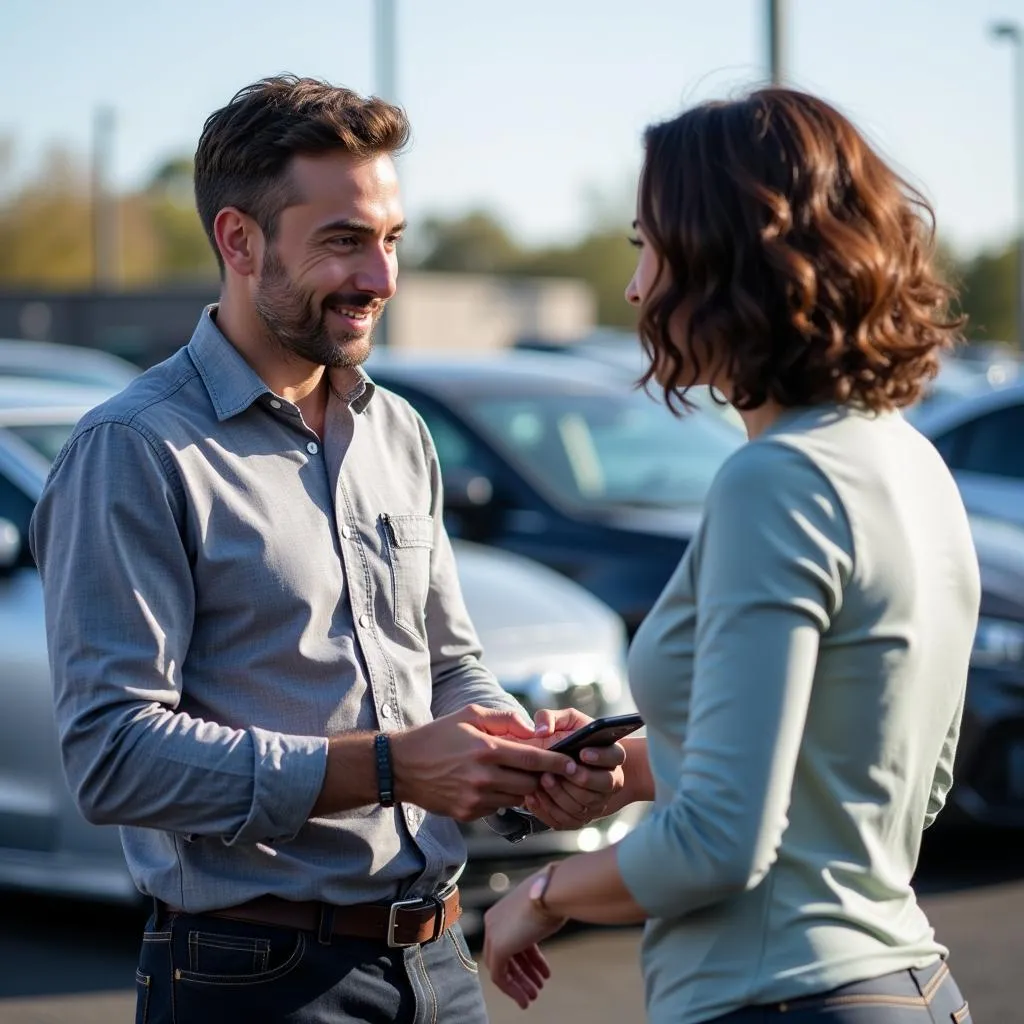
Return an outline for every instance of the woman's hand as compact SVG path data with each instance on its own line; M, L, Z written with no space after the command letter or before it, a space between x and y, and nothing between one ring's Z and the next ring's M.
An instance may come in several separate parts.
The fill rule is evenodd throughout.
M573 774L571 784L547 771L541 778L541 788L524 800L522 806L552 828L579 828L610 813L610 805L621 792L625 781L623 766L626 761L626 750L619 742L607 746L591 746L582 755L583 767ZM537 716L537 736L546 747L594 721L582 712L568 708L558 711L538 711Z
M562 929L567 919L553 916L534 905L530 894L534 885L544 874L540 872L527 879L490 908L484 915L485 935L483 958L495 985L525 1010L537 997L552 972L537 943Z
M584 766L574 774L571 782L547 772L541 778L541 788L525 799L523 806L551 828L565 830L577 829L612 812L612 801L617 801L625 782L624 768L626 750L621 744L589 748L580 756ZM590 717L575 709L539 710L536 715L536 736L546 748L593 721Z

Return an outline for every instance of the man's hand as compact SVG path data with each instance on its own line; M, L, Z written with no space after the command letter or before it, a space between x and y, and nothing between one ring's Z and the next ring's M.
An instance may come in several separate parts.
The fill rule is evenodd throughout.
M525 798L538 791L541 777L564 778L585 772L571 758L522 742L534 738L534 730L514 712L472 706L407 732L391 734L395 800L414 804L426 810L465 822L481 818L501 808L522 805Z
M542 778L540 789L526 798L522 805L546 824L555 829L576 829L610 813L611 803L623 788L625 780L623 768L627 753L621 744L588 748L579 755L588 767L581 767L570 777L547 772ZM549 746L592 721L588 716L574 709L538 711L536 715L536 735L545 746Z

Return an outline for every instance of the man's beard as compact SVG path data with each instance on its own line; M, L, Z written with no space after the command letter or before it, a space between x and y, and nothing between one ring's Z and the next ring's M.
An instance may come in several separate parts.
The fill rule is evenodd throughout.
M332 293L317 307L313 294L302 290L291 281L283 265L272 250L268 250L264 259L261 277L255 296L255 310L269 335L289 352L311 363L328 367L352 367L362 364L368 357L373 347L372 330L383 309L383 303L368 293ZM372 321L367 332L343 332L339 335L331 333L326 321L326 309L333 306L362 310L373 308Z

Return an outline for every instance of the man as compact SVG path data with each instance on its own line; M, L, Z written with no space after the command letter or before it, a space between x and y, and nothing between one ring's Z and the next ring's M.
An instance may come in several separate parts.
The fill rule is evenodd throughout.
M405 144L409 127L399 108L315 81L281 76L249 86L207 120L195 158L197 207L223 272L220 302L205 312L188 346L84 418L55 464L33 520L31 540L43 579L58 724L67 775L84 814L94 822L119 824L132 877L154 901L138 970L139 1019L150 1021L483 1021L483 999L458 926L457 878L466 854L457 824L527 801L554 824L580 823L601 812L621 778L614 749L592 770L542 748L518 707L481 665L443 526L438 462L427 429L404 401L376 388L360 367L370 352L372 327L396 288L396 248L404 223L392 156ZM570 713L544 719L555 733L586 719Z

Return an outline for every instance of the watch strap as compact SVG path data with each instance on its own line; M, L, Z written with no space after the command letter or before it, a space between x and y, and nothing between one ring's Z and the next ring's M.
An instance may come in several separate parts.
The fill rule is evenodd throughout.
M388 736L384 733L377 733L374 742L375 757L377 774L379 804L384 807L390 807L394 805L394 788L392 760L390 742Z

